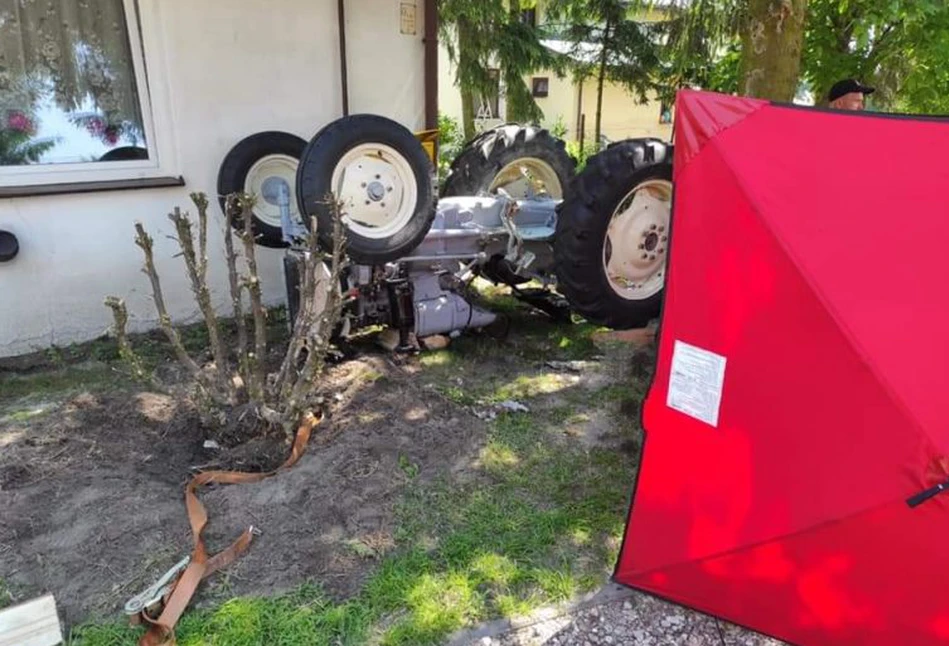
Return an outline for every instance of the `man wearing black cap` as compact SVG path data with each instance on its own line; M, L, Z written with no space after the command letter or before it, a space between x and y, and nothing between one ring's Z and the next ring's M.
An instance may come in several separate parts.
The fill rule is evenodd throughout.
M838 82L830 89L828 97L830 108L849 110L864 110L864 97L874 92L875 88L863 85L854 79L846 79Z

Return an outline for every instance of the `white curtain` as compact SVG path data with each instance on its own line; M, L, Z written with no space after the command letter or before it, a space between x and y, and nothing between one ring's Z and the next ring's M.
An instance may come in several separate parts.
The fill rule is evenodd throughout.
M79 109L90 100L111 121L141 125L141 119L123 0L0 0L0 110L21 110L29 114L39 97L51 97L60 109L68 113Z

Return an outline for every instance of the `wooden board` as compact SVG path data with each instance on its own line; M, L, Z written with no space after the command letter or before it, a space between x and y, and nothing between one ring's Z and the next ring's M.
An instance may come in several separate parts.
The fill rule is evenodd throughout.
M0 611L0 646L55 646L62 643L63 639L54 597L50 594L46 596L27 602Z

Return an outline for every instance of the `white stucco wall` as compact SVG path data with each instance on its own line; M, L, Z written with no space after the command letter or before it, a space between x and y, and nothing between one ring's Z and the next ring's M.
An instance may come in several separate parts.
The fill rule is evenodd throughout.
M155 238L156 256L170 313L177 322L199 320L174 242L165 237L173 231L166 214L176 205L190 206L189 192L204 191L213 197L219 165L228 150L244 136L268 129L287 130L308 140L319 128L341 115L336 0L140 0L150 84L164 84L168 98L162 135L169 135L175 169L188 183L184 188L119 191L79 195L0 199L0 229L12 231L20 240L20 255L11 262L0 264L0 356L12 356L47 347L92 339L106 331L112 319L101 301L108 294L126 298L134 331L156 326L147 278L140 272L142 254L133 242L135 221L141 221ZM347 0L351 110L386 115L415 131L424 125L423 40L423 5L418 1L418 31L413 37L400 34L399 0ZM214 201L210 251L212 283L223 311L227 291L222 249L223 216ZM280 251L259 249L266 297L271 304L284 301Z
M347 0L347 39L351 113L367 112L385 115L398 121L415 131L422 130L425 122L424 99L424 14L423 0ZM400 31L400 8L401 4L416 5L416 35L402 35Z

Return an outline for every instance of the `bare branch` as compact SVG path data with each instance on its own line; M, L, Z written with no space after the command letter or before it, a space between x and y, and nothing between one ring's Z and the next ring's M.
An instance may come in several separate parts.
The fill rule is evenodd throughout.
M161 328L168 339L179 361L196 379L200 379L201 373L199 366L187 353L176 330L173 326L165 305L159 277L154 264L153 249L154 242L151 236L146 233L141 223L134 223L137 234L135 242L143 251L145 258L145 266L143 270L149 278L152 286L152 293L158 315Z
M317 223L316 218L312 218L307 238L307 251L304 257L304 267L301 273L301 283L298 287L300 293L299 310L293 328L287 351L271 390L272 395L278 401L284 401L289 397L298 374L298 369L301 353L305 346L308 331L316 324L315 295L314 272L310 270L311 264L308 258L320 258Z
M191 192L190 197L197 209L199 216L199 238L198 261L199 274L204 281L206 278L208 259L207 254L207 213L209 205L207 196L202 192Z
M186 266L194 295L204 317L209 336L213 358L218 372L218 380L224 386L228 369L227 355L220 334L219 324L214 310L206 277L206 260L199 260L196 255L191 222L187 214L183 214L176 206L169 218L175 226L178 236L178 240ZM206 227L207 200L203 199L203 203L197 202L204 215L202 219ZM200 238L206 238L206 231L201 231Z
M242 238L248 270L245 282L250 298L254 324L254 352L250 363L247 382L253 399L260 401L264 397L267 343L266 345L266 313L262 300L262 293L256 258L252 219L256 197L242 193L238 199L244 226Z
M237 329L237 353L239 365L239 371L246 375L248 369L247 346L248 339L246 323L243 312L242 291L237 266L238 254L234 246L231 222L231 215L239 211L238 197L235 193L225 198L225 211L224 238L231 300Z
M158 386L157 380L146 370L140 357L134 352L129 341L127 333L128 314L125 302L121 298L110 296L105 299L104 304L112 310L113 318L113 333L116 338L120 357L131 369L135 379L149 382L154 386Z
M322 268L322 260L318 254L310 254L306 269L316 289L325 289L327 296L326 305L322 312L315 312L316 324L311 326L307 332L307 357L303 368L292 389L286 404L285 423L291 427L299 422L301 415L307 410L316 391L316 380L323 374L326 356L330 348L330 342L338 324L347 301L347 295L342 294L340 288L340 279L345 266L345 234L343 222L343 204L331 195L327 197L333 219L333 249L330 261L330 276L328 280L322 279L318 274ZM315 298L315 289L312 294L304 294L305 298Z

